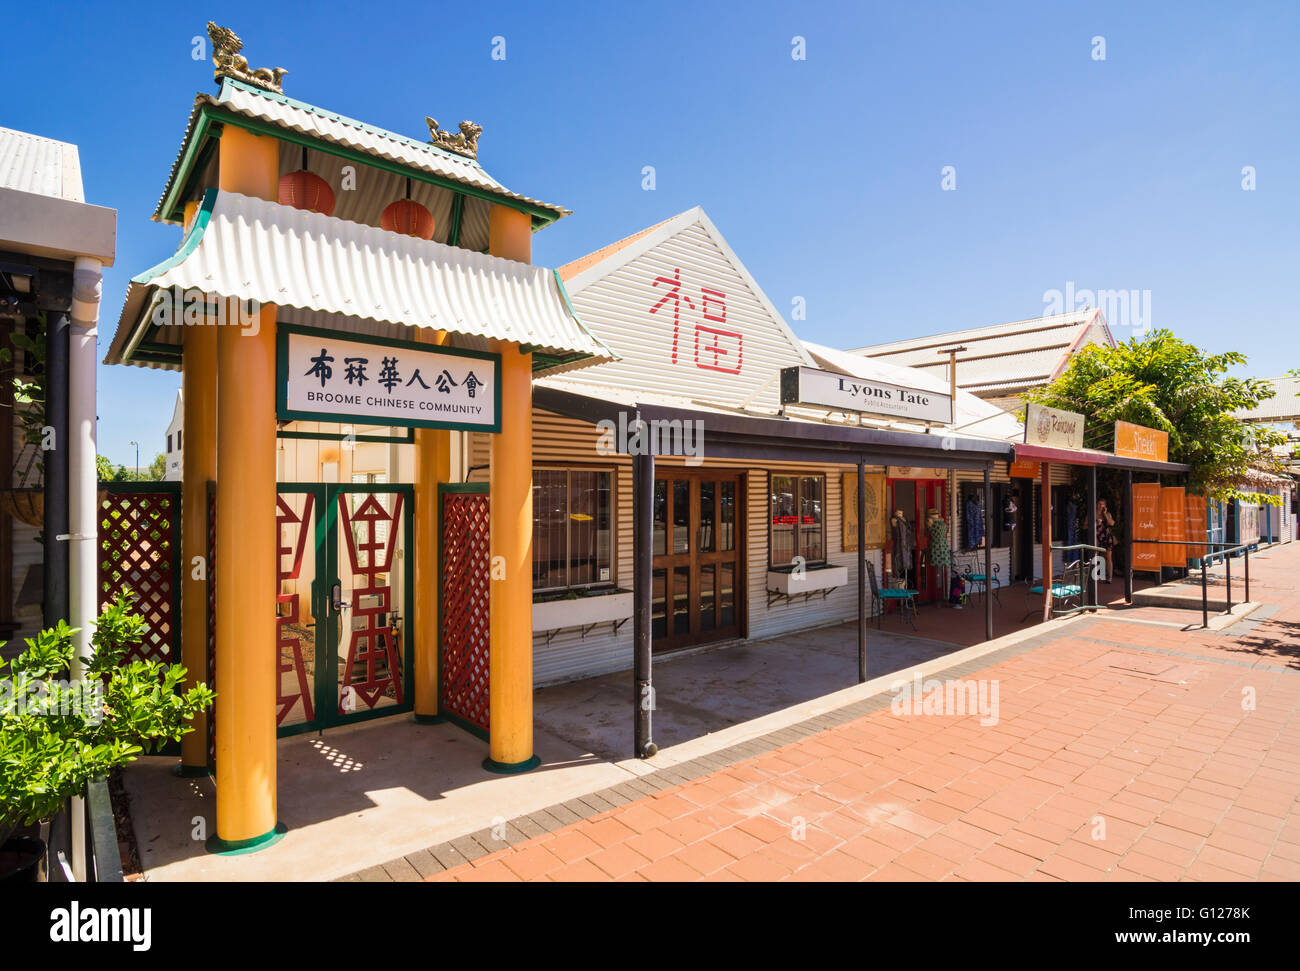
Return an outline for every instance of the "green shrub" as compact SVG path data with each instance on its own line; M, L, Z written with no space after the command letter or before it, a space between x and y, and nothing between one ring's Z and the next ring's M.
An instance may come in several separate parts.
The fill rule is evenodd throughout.
M177 689L188 673L182 665L126 659L148 631L144 619L133 611L134 597L120 593L95 622L92 657L83 659L84 681L71 682L75 630L63 622L26 640L28 648L10 664L0 660L0 758L0 843L15 826L30 824L53 816L69 798L84 793L87 783L193 730L191 719L212 704L215 694L202 682L180 693Z

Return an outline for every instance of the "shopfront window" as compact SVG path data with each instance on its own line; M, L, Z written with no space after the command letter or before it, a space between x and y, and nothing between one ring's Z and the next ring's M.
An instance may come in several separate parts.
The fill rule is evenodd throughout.
M613 580L612 559L612 528L613 518L612 473L604 470L569 469L535 469L533 475L533 585L535 591L550 591L611 584Z
M826 479L824 475L803 476L773 475L771 481L770 526L770 563L774 566L789 565L797 554L808 563L825 561L825 507Z

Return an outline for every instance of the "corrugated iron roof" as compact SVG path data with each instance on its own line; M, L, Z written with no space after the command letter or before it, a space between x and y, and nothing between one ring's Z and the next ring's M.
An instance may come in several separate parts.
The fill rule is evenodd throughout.
M1090 309L916 338L911 338L854 349L851 353L918 369L932 375L947 376L948 358L938 352L948 347L963 346L967 349L957 355L958 387L976 394L1009 393L1048 383L1061 373L1071 353L1088 343L1115 344L1103 315L1098 309Z
M11 129L0 127L0 187L83 203L84 197L78 150L75 145Z
M1260 403L1256 408L1239 410L1235 415L1239 420L1254 422L1289 422L1300 421L1300 378L1289 376L1284 376L1267 379L1276 392L1275 396Z
M551 211L557 219L570 214L570 210L510 191L484 170L478 161L402 135L396 134L306 103L225 78L217 96L198 94L176 159L154 215L155 220L168 221L162 208L178 176L192 138L200 111L205 105L222 109L321 141L331 143L377 158L397 163L497 195Z
M432 328L479 338L518 342L573 365L574 357L595 363L615 358L584 326L569 304L567 294L554 271L391 232L242 195L210 190L179 251L160 265L132 279L118 328L104 363L135 363L135 348L151 325L157 294L174 286L315 312L328 319L333 315L399 325ZM182 331L164 312L156 343L179 345Z

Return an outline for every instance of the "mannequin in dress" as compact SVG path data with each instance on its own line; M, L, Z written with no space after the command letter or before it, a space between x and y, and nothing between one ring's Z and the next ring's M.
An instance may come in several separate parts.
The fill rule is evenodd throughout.
M940 571L941 589L947 590L948 582L948 570L951 564L951 550L949 545L947 524L936 508L930 508L927 512L926 526L930 564Z

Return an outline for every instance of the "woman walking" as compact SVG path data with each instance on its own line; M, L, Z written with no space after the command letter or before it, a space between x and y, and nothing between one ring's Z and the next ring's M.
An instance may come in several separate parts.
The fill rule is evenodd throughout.
M1100 498L1097 503L1096 515L1097 519L1097 545L1103 548L1106 567L1106 573L1105 582L1109 584L1113 577L1113 548L1115 544L1115 539L1113 529L1115 521L1108 509L1105 498Z

